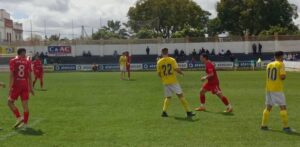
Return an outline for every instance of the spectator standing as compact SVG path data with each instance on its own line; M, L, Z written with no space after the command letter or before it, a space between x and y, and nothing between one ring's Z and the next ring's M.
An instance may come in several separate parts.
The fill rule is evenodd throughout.
M177 58L179 54L179 50L176 48L174 52L174 56Z
M256 54L257 52L257 46L254 42L252 46L253 54Z
M213 56L217 55L215 53L215 49L212 49L211 55Z
M149 55L150 55L150 49L148 45L146 49L146 54Z
M116 49L113 54L114 58L117 58L118 57L118 53Z
M262 46L259 42L258 47L258 52L260 56L262 53Z
M197 56L196 50L194 48L192 54L193 56Z

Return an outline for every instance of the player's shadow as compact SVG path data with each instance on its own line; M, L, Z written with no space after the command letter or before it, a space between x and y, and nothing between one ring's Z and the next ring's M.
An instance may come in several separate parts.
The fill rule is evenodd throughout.
M221 112L217 112L207 111L207 110L203 112L207 113L216 114L227 116L233 116L236 114L232 113Z
M47 91L47 89L35 89L35 91Z
M296 136L300 137L300 133L299 132L295 132L287 133L280 130L269 130L264 132L267 132L278 133L287 135Z
M26 130L18 130L18 134L19 133L23 135L34 136L41 136L45 133L43 131L39 129L40 130L37 130L33 128L29 128L31 127L27 128Z
M180 117L174 117L175 120L181 121L192 122L196 122L200 120L199 118L194 119L194 118Z

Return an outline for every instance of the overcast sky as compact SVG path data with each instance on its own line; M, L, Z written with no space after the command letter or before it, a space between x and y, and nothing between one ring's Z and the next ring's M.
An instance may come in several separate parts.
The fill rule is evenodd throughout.
M127 12L130 6L133 6L137 0L0 0L0 9L6 9L10 13L13 20L18 21L23 23L25 32L25 37L29 37L30 25L30 19L32 22L33 30L40 34L40 35L44 35L45 25L46 23L46 31L49 36L56 33L60 33L64 36L71 37L72 31L72 19L74 23L74 32L75 36L79 36L81 32L80 26L84 25L88 34L92 33L92 27L95 30L100 27L100 19L103 25L107 23L104 22L111 19L118 20L125 22L127 21ZM215 5L218 0L195 0L203 9L208 11L212 13L212 17L216 17ZM298 12L300 15L300 0L289 0L290 2L295 4L299 7ZM295 22L296 24L300 24L300 17Z

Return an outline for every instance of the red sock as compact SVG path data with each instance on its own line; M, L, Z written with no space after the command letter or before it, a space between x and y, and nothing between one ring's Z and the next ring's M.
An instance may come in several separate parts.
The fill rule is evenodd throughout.
M229 105L229 101L228 100L224 95L221 99L222 101L226 106Z
M24 112L24 124L27 124L28 123L29 113L30 112Z
M200 102L201 104L205 104L205 99L206 101L205 95L200 95Z
M17 109L13 110L13 112L16 118L20 118L21 117L18 109L16 108Z

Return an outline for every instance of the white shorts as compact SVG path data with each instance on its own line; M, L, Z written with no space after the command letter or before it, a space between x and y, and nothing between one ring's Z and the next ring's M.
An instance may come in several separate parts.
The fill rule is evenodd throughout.
M176 94L182 94L183 93L180 85L178 84L173 84L169 85L164 85L164 95L165 97L169 97L173 96L174 92Z
M266 100L265 104L268 105L272 106L276 105L281 106L286 106L286 100L285 96L283 92L267 92L266 95Z
M126 72L126 67L124 66L120 66L120 71L122 72Z

